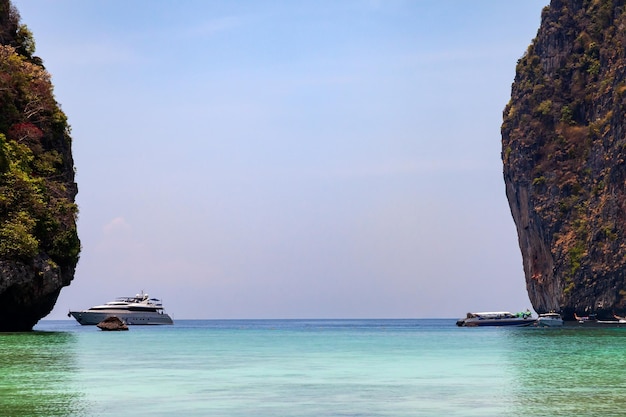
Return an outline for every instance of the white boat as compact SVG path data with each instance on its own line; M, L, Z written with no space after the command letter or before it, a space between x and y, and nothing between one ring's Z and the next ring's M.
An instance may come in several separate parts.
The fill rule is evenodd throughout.
M173 324L173 321L169 315L164 312L164 308L160 300L153 298L149 298L150 295L142 293L131 297L120 297L113 301L92 307L87 310L77 311L70 311L68 316L72 316L82 325L95 325L109 317L116 317L123 321L126 325L160 325Z
M467 313L466 318L460 319L456 322L457 326L464 327L489 326L509 326L522 327L531 325L535 323L536 319L532 317L532 313L528 310L520 313L514 313L502 311L498 312L487 312Z
M548 313L540 314L536 322L537 326L542 327L559 327L563 326L563 320L560 314L553 312Z

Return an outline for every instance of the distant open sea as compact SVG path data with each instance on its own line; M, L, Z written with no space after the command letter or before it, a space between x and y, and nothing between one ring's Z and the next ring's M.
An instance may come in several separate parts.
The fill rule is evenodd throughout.
M0 334L0 417L90 416L212 416L216 417L429 416L626 416L626 328L457 328L453 319L422 319L410 320L179 320L172 326L132 326L128 332L102 332L94 326L81 326L73 321L41 321L31 333Z

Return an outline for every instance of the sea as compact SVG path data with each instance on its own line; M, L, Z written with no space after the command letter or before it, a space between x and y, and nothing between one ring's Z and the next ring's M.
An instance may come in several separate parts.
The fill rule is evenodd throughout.
M0 417L90 416L116 416L313 417L494 416L626 416L626 328L591 328L579 325L548 329L534 328L458 328L454 319L371 320L177 320L173 326L131 326L128 332L104 332L93 326L81 326L73 321L41 321L33 332L0 334Z

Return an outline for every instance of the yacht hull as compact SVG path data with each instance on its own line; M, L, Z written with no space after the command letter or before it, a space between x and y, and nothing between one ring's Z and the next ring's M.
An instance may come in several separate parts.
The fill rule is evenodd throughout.
M165 313L151 312L109 310L91 311L86 310L82 311L70 311L70 315L74 317L80 325L95 325L109 317L116 317L123 321L127 325L169 325L173 324L173 321L169 315Z

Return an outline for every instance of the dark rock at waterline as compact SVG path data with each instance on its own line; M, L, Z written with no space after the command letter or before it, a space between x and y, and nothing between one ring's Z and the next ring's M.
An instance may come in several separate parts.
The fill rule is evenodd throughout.
M106 331L120 331L129 330L127 325L123 321L117 317L113 316L108 317L96 325L99 329Z

